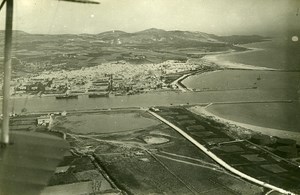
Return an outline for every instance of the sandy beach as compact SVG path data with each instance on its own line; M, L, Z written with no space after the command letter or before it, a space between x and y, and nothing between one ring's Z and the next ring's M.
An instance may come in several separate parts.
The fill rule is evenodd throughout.
M293 132L280 129L276 129L258 126L253 125L244 123L242 123L226 119L218 116L208 111L207 110L206 108L211 105L211 104L205 107L197 106L196 106L189 109L189 110L198 115L207 116L213 117L214 119L223 123L225 123L238 126L243 128L248 129L252 131L261 133L267 135L272 136L276 136L281 138L285 138L292 139L296 140L299 145L300 143L300 133L296 132Z
M254 70L276 70L278 69L274 69L265 67L250 65L239 63L235 63L228 61L221 60L217 57L223 56L230 55L238 53L247 53L262 50L264 49L258 48L246 48L250 50L248 50L239 52L230 52L222 53L214 55L207 55L202 58L206 60L215 63L221 67L226 68L237 69Z

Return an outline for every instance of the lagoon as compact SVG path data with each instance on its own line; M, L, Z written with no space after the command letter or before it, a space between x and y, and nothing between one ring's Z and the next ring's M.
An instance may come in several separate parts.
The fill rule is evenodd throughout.
M55 120L55 129L59 129L65 131L70 131L74 133L80 133L84 134L91 133L113 133L118 132L135 130L142 129L159 124L159 121L151 117L146 113L136 112L99 112L97 113L84 113L68 115L64 117L57 117Z

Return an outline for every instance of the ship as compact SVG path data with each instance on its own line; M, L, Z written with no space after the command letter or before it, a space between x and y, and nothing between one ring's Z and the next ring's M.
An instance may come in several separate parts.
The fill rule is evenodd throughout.
M67 94L63 95L60 95L56 96L55 95L56 99L77 99L78 97L78 95L72 94L73 95Z
M259 75L257 78L257 80L261 80L261 76Z
M93 94L88 94L88 97L91 98L105 97L109 97L109 94L107 93L91 93Z

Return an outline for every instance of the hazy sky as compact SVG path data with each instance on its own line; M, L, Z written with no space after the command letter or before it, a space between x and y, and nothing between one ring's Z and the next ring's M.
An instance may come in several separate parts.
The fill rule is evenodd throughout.
M300 26L300 14L296 16L298 7L300 7L300 1L296 0L100 0L101 5L92 5L71 3L54 0L15 0L15 15L14 28L20 30L32 33L97 33L105 31L118 29L128 32L133 32L143 30L149 28L159 28L169 30L186 30L207 32L221 35L238 34L277 34L284 33L286 28L295 29ZM4 17L5 13L3 8L0 14L1 28L4 29Z

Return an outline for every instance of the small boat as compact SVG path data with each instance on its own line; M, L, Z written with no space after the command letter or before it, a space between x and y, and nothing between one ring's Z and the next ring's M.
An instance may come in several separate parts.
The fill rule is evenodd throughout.
M55 96L57 100L58 99L78 99L78 95L73 94L71 95L67 94L65 95L61 95Z
M261 80L261 78L260 74L258 78L257 76L257 80Z

